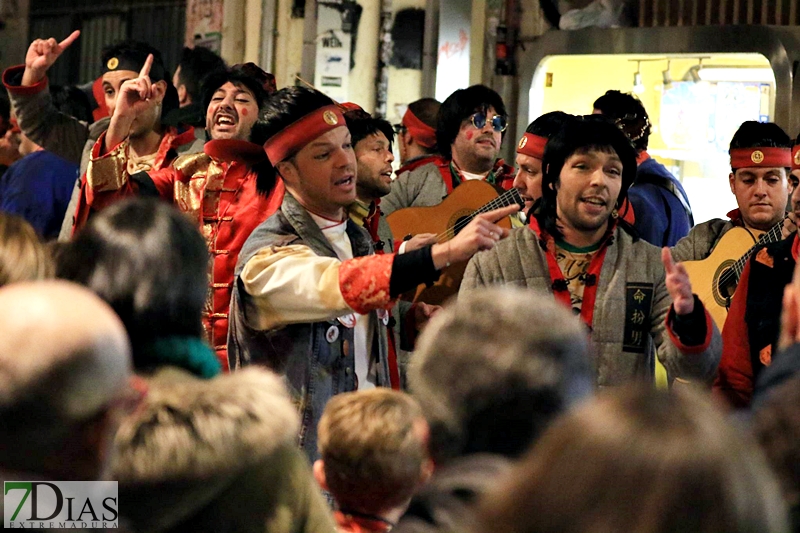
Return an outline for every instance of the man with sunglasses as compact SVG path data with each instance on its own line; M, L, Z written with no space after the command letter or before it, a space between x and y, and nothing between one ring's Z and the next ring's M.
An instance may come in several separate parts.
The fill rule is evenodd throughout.
M694 224L688 197L681 184L662 164L649 156L647 150L651 126L647 113L641 102L634 95L614 90L609 90L594 102L594 113L606 116L617 123L633 143L637 151L637 169L636 180L628 192L629 207L633 212L634 226L642 239L657 246L674 246L679 240L687 235ZM620 214L628 219L631 214L624 212Z
M504 133L508 123L505 106L499 94L484 85L475 85L468 88L455 91L442 104L439 111L436 135L437 146L443 158L440 162L427 164L398 176L392 184L392 191L382 200L382 209L386 215L396 210L409 207L436 206L463 181L477 179L496 185L504 189L511 189L514 178L514 168L497 159Z

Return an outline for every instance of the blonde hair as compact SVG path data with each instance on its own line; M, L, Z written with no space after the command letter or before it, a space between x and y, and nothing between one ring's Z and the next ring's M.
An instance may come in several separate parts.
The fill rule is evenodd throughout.
M0 212L0 287L11 283L44 279L52 275L52 262L48 253L32 226L22 218L12 214Z
M411 497L420 484L423 465L428 459L426 444L418 428L424 421L419 405L407 394L384 388L379 388L335 395L328 403L318 425L318 446L329 490L343 510L377 514L401 505Z
M787 516L777 485L755 443L727 422L708 400L689 391L664 392L641 386L608 391L553 424L521 464L483 503L479 532L502 531L509 533L595 533L612 531L646 533L783 533L788 531Z

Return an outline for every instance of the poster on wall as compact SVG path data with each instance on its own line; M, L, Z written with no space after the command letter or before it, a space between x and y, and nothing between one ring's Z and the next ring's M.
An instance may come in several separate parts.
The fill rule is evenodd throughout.
M342 31L342 15L339 10L319 4L318 9L318 22L314 86L327 95L338 102L345 102L349 101L348 93L349 83L351 44L351 34Z
M443 101L455 90L468 87L470 79L470 56L471 2L464 2L460 0L442 0L440 4L439 31L439 43L436 76L435 99Z
M202 46L220 54L221 49L223 11L223 0L187 0L185 45L189 47Z

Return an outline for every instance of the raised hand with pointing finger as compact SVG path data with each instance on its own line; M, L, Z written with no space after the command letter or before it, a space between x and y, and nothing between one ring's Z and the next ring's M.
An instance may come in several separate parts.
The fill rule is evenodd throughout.
M135 78L125 80L120 86L113 108L113 112L108 131L105 138L105 149L109 150L121 142L129 135L136 135L153 129L160 117L160 105L166 93L167 83L162 80L154 82L149 78L154 59L152 54L148 54L146 60ZM138 120L138 127L133 123Z
M37 39L32 42L26 54L25 63L25 70L23 74L22 83L23 86L29 86L34 85L42 80L45 76L47 71L55 62L58 58L80 35L80 30L75 30L66 38L58 43L55 38L43 39Z
M673 301L673 306L677 315L686 315L694 312L694 297L688 274L683 264L674 262L669 247L663 247L661 255L666 273L666 287Z

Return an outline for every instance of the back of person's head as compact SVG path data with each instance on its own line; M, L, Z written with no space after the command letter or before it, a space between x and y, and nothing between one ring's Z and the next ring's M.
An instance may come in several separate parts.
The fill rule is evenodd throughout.
M321 458L314 466L315 476L333 496L341 510L374 515L379 515L406 504L431 471L427 448L427 428L419 405L408 394L384 388L378 388L335 395L327 404L318 426L318 446Z
M0 289L0 303L9 313L0 323L0 423L0 469L42 475L47 479L65 479L82 480L99 479L105 467L115 426L112 420L119 404L130 393L127 385L130 374L130 350L124 327L108 305L83 287L62 281L49 280L14 284Z
M493 107L497 115L506 115L506 108L500 95L490 88L483 85L474 85L464 89L456 90L441 104L437 119L437 147L440 153L447 157L451 157L451 146L454 142L461 127L462 122L477 112L487 113L488 107Z
M627 191L636 178L637 167L636 160L636 151L628 138L621 129L604 116L596 115L589 115L584 117L570 117L565 119L561 128L549 138L544 154L542 165L544 172L542 180L542 197L539 209L535 215L541 227L557 238L561 236L556 223L557 204L556 200L562 168L571 155L597 151L617 154L623 166L621 189L615 205L618 209L627 195Z
M101 55L102 67L104 71L111 70L129 70L138 73L145 64L148 55L153 54L153 61L149 75L152 82L164 81L167 88L162 103L161 116L164 117L179 107L178 95L166 68L160 51L147 43L133 40L128 40L109 45L103 49Z
M434 98L426 97L415 101L408 104L408 109L421 121L429 127L436 128L437 124L439 110L441 106L440 102Z
M372 135L379 133L383 133L386 137L389 143L389 149L391 150L394 134L394 130L389 122L381 118L373 117L366 113L356 111L344 112L344 115L347 126L351 134L351 141L353 146L357 145L360 141Z
M551 295L513 289L490 288L462 294L433 317L421 335L409 367L409 386L429 422L431 434L431 454L437 466L451 459L475 453L493 453L515 458L524 452L553 418L573 402L591 393L594 375L588 355L587 329L571 312L553 300Z
M629 137L638 151L647 150L651 129L648 115L641 101L635 95L615 90L609 90L594 102L594 109L618 124Z
M53 270L50 257L45 247L31 225L21 217L8 213L0 212L0 287L14 282L39 280L49 277Z
M753 421L753 431L782 487L785 500L793 509L794 528L795 532L800 524L800 376L795 376L778 386L763 399L755 409Z
M134 363L137 369L148 368L158 363L149 359L147 347L158 340L173 337L197 338L202 334L201 316L208 288L208 255L206 243L191 220L172 206L156 200L135 199L123 201L110 206L95 216L60 255L56 271L57 276L85 285L110 304L123 321L130 337L134 353Z
M765 123L754 121L744 121L734 134L731 140L729 148L729 153L735 150L745 148L792 148L792 141L788 134L779 126L773 122ZM738 169L732 168L733 173Z
M52 101L56 109L61 112L88 123L93 122L92 107L87 94L78 87L72 86L50 86L50 92Z
M184 47L181 56L177 69L176 83L176 90L180 85L184 86L186 91L192 102L201 103L201 82L205 76L212 72L225 69L226 65L223 59L218 55L207 48L200 46L196 46L192 48Z
M643 385L609 390L555 422L542 436L517 469L484 500L480 531L502 531L510 533L592 533L596 532L679 533L782 533L787 531L785 509L775 482L755 444L727 421L709 400L685 389L667 392Z
M548 139L557 133L563 127L564 123L574 117L567 113L560 111L552 111L544 114L538 117L528 125L525 132L544 137Z

